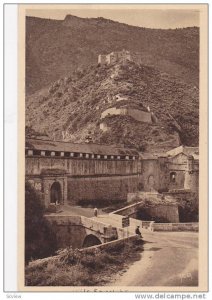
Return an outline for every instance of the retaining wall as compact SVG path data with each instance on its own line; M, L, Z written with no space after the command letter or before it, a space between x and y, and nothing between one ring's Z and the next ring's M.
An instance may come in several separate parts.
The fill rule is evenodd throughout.
M109 249L115 246L123 245L126 243L130 243L139 239L141 239L136 235L131 235L131 236L121 239L94 246L88 247L89 248L80 249L79 251L83 253L96 255L95 254L97 249L98 250L104 250ZM60 255L56 255L54 256L41 259L38 259L29 263L30 268L31 267L36 266L41 266L51 261L58 261L60 257Z
M165 204L159 204L146 206L144 201L140 202L138 202L130 205L121 209L117 210L112 213L117 214L119 214L123 216L131 216L132 218L136 218L138 210L142 210L142 207L146 208L145 209L152 218L157 217L164 218L168 220L170 222L174 222L178 223L179 221L178 205L173 203L168 204L164 203Z

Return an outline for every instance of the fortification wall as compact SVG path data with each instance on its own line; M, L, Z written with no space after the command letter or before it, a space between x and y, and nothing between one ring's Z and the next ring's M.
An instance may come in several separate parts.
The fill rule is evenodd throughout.
M170 175L173 171L175 174L175 182L170 181L169 188L170 190L175 189L184 189L189 190L189 189L195 192L198 192L199 180L199 164L198 162L182 153L181 153L172 158L169 158L169 165Z
M49 169L61 169L66 171L70 175L80 176L86 175L84 176L92 175L90 176L97 175L106 175L110 174L112 175L116 175L123 174L121 175L138 174L138 166L140 162L136 160L110 160L98 159L100 160L94 159L73 159L61 157L56 158L48 157L26 157L25 163L26 175L41 175L42 170Z
M169 173L171 177L171 173L175 172L175 181L173 182L170 180L168 187L169 190L182 189L184 188L185 176L185 171L183 170L174 170L173 172L172 168Z
M84 202L99 201L126 201L128 192L135 192L138 187L138 175L131 175L127 176L114 176L108 177L110 176L96 177L68 177L68 204L75 204L82 201Z
M111 107L113 108L109 108L103 112L102 111L101 118L102 119L109 115L126 115L127 110L125 108L121 108Z
M61 176L57 175L57 181L60 183L62 191L62 204L67 203L73 204L82 201L118 201L125 201L127 198L127 193L134 192L138 189L138 183L139 177L138 166L140 162L136 160L100 160L60 158L31 157L26 159L26 177L37 190L44 192L45 204L47 208L51 201L51 187L55 180L53 174L52 176L48 175L43 176L42 172L46 170L64 170L65 175Z
M146 112L134 109L128 109L126 114L130 116L136 120L141 122L152 123L151 113L150 112Z
M121 108L111 107L113 108L109 108L102 113L101 115L101 119L105 118L106 116L113 115L128 115L135 119L136 120L141 122L152 123L152 119L151 114L150 112L145 112L140 110L127 108Z
M107 132L110 128L106 123L102 122L101 124L100 122L100 128L103 132Z
M159 218L163 218L170 222L174 223L178 223L179 221L178 205L156 205L158 206L149 207L148 210L149 215L153 216L152 217L152 218L156 217Z
M157 191L161 189L167 188L169 180L169 174L165 160L161 159L145 159L141 161L141 173L140 182L143 186L142 190L147 191Z
M175 223L179 222L178 204L162 204L152 205L147 207L144 202L139 202L134 204L133 204L113 212L113 214L116 214L124 216L130 216L133 218L137 218L137 212L142 211L143 206L150 216L154 219L154 217L165 218L167 221ZM142 200L142 199L143 198L139 199Z
M199 172L197 171L186 171L185 174L184 188L198 193L199 187Z
M124 62L128 60L131 61L132 59L132 58L131 54L127 51L123 51L125 50L121 51L118 51L110 53L106 55L98 55L98 63L103 64L110 64L115 63L119 61L120 61Z

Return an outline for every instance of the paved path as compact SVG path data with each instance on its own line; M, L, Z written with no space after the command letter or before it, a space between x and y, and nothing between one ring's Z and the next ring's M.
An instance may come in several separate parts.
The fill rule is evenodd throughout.
M141 259L132 264L126 272L122 275L117 275L111 285L114 286L198 286L198 233L192 232L152 232L148 230L142 229L142 233L144 242L144 251L142 252ZM101 222L110 224L113 226L119 226L118 222L107 215L99 215L98 218L93 218ZM129 230L133 234L136 229L130 225Z

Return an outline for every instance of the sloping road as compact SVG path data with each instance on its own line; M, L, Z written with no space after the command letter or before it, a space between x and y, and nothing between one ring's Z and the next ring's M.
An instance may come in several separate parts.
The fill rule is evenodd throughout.
M122 275L116 276L112 285L115 286L188 286L198 286L198 233L194 232L152 232L148 230L142 229L142 234L144 242L144 250L141 255L141 259L130 266L128 270ZM99 215L97 219L101 222L107 223L119 227L120 223L110 217L110 215ZM135 227L129 226L129 231L132 235L135 231Z
M190 232L152 232L148 230L142 229L142 233L144 242L144 250L141 255L141 259L132 264L124 274L115 276L113 282L108 285L112 286L159 286L198 286L198 233ZM68 207L63 211L68 215L83 215L87 217L92 217L94 220L117 227L121 225L115 220L110 218L109 214L103 214L102 210L96 219L93 215L93 209L79 207L75 207ZM129 226L129 233L134 234L135 230L134 226Z
M145 241L144 246L144 252L143 252L140 260L131 265L127 271L122 276L118 275L112 283L112 286L198 286L198 233L184 232L169 232L165 233L159 232L148 232L143 230L143 236Z

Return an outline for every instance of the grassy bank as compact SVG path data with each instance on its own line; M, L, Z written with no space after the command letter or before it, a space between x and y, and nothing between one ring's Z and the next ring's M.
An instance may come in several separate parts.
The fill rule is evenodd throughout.
M87 253L83 253L78 250L74 250L71 248L60 251L57 259L53 258L41 264L37 264L35 263L26 267L25 272L25 282L26 286L102 286L108 283L112 280L112 276L126 270L131 263L141 258L141 253L143 249L141 240L137 240L123 245L114 245L104 251L96 250L95 254Z

